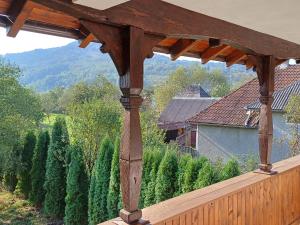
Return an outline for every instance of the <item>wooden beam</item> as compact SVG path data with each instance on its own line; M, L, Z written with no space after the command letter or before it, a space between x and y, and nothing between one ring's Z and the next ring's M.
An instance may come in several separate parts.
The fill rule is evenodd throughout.
M220 39L210 38L209 39L209 47L217 47L221 45L221 40Z
M171 59L174 60L178 59L183 54L193 48L198 42L197 40L187 39L179 39L170 49Z
M116 26L133 26L141 28L147 33L155 34L165 36L174 36L183 37L194 39L208 38L213 37L233 44L229 44L240 49L245 49L246 53L253 54L253 52L259 55L273 55L278 58L300 58L300 45L295 43L250 29L199 13L188 10L160 0L132 0L105 10L98 10L72 3L71 1L53 0L33 0L33 1L73 16L77 18L83 19L99 23L104 23Z
M30 15L31 11L32 13L33 5L27 0L16 0L13 2L8 14L9 14L10 20L12 21L12 25L7 28L7 36L12 37L16 37L18 33L21 29L25 23L25 22Z
M233 65L234 64L235 64L244 59L248 56L246 55L242 52L238 50L236 50L228 56L226 58L226 63L227 67L229 67Z
M78 42L80 42L79 47L82 48L86 48L89 44L95 40L95 36L91 33L89 34L83 39Z
M209 61L214 59L220 54L226 50L230 48L231 47L227 45L223 45L215 48L209 48L202 53L201 56L201 60L202 64L206 64Z

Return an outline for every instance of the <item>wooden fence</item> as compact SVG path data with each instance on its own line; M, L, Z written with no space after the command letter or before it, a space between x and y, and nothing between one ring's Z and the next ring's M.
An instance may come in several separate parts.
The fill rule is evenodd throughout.
M294 225L299 224L300 214L300 156L298 156L287 160L279 162L274 165L274 169L279 173L271 176L252 172L213 185L205 188L188 193L152 206L143 210L143 217L149 220L152 225ZM105 225L112 224L111 222L104 222Z

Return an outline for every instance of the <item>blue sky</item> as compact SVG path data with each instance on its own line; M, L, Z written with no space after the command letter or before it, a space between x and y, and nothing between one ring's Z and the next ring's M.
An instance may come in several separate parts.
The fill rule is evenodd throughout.
M63 46L75 40L64 38L63 38L52 36L28 32L24 31L20 31L17 36L16 38L11 38L6 36L6 31L4 28L0 28L0 55L3 55L9 53L16 53L33 50L36 49L44 48L49 48Z

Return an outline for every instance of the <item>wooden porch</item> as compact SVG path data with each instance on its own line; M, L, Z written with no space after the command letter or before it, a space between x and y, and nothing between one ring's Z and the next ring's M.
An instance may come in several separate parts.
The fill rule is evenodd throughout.
M151 222L152 225L186 225L190 224L195 225L300 225L300 219L300 155L274 164L274 170L279 172L275 175L271 176L252 172L203 188L143 209L143 217ZM100 224L103 225L111 225L116 224L111 221Z

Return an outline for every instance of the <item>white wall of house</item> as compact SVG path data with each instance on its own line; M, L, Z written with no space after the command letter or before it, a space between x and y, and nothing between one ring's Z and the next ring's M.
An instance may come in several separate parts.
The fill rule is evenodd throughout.
M219 126L207 125L201 125L201 124L197 126L197 149L201 154L206 156L212 160L217 160L215 159L221 158L226 161L228 159L232 156L237 156L238 158L242 158L249 154L259 154L258 139L258 129L250 128L240 128ZM283 113L273 112L273 141L272 162L278 161L288 157L289 155L289 149L287 139L290 133L290 125L287 123Z

